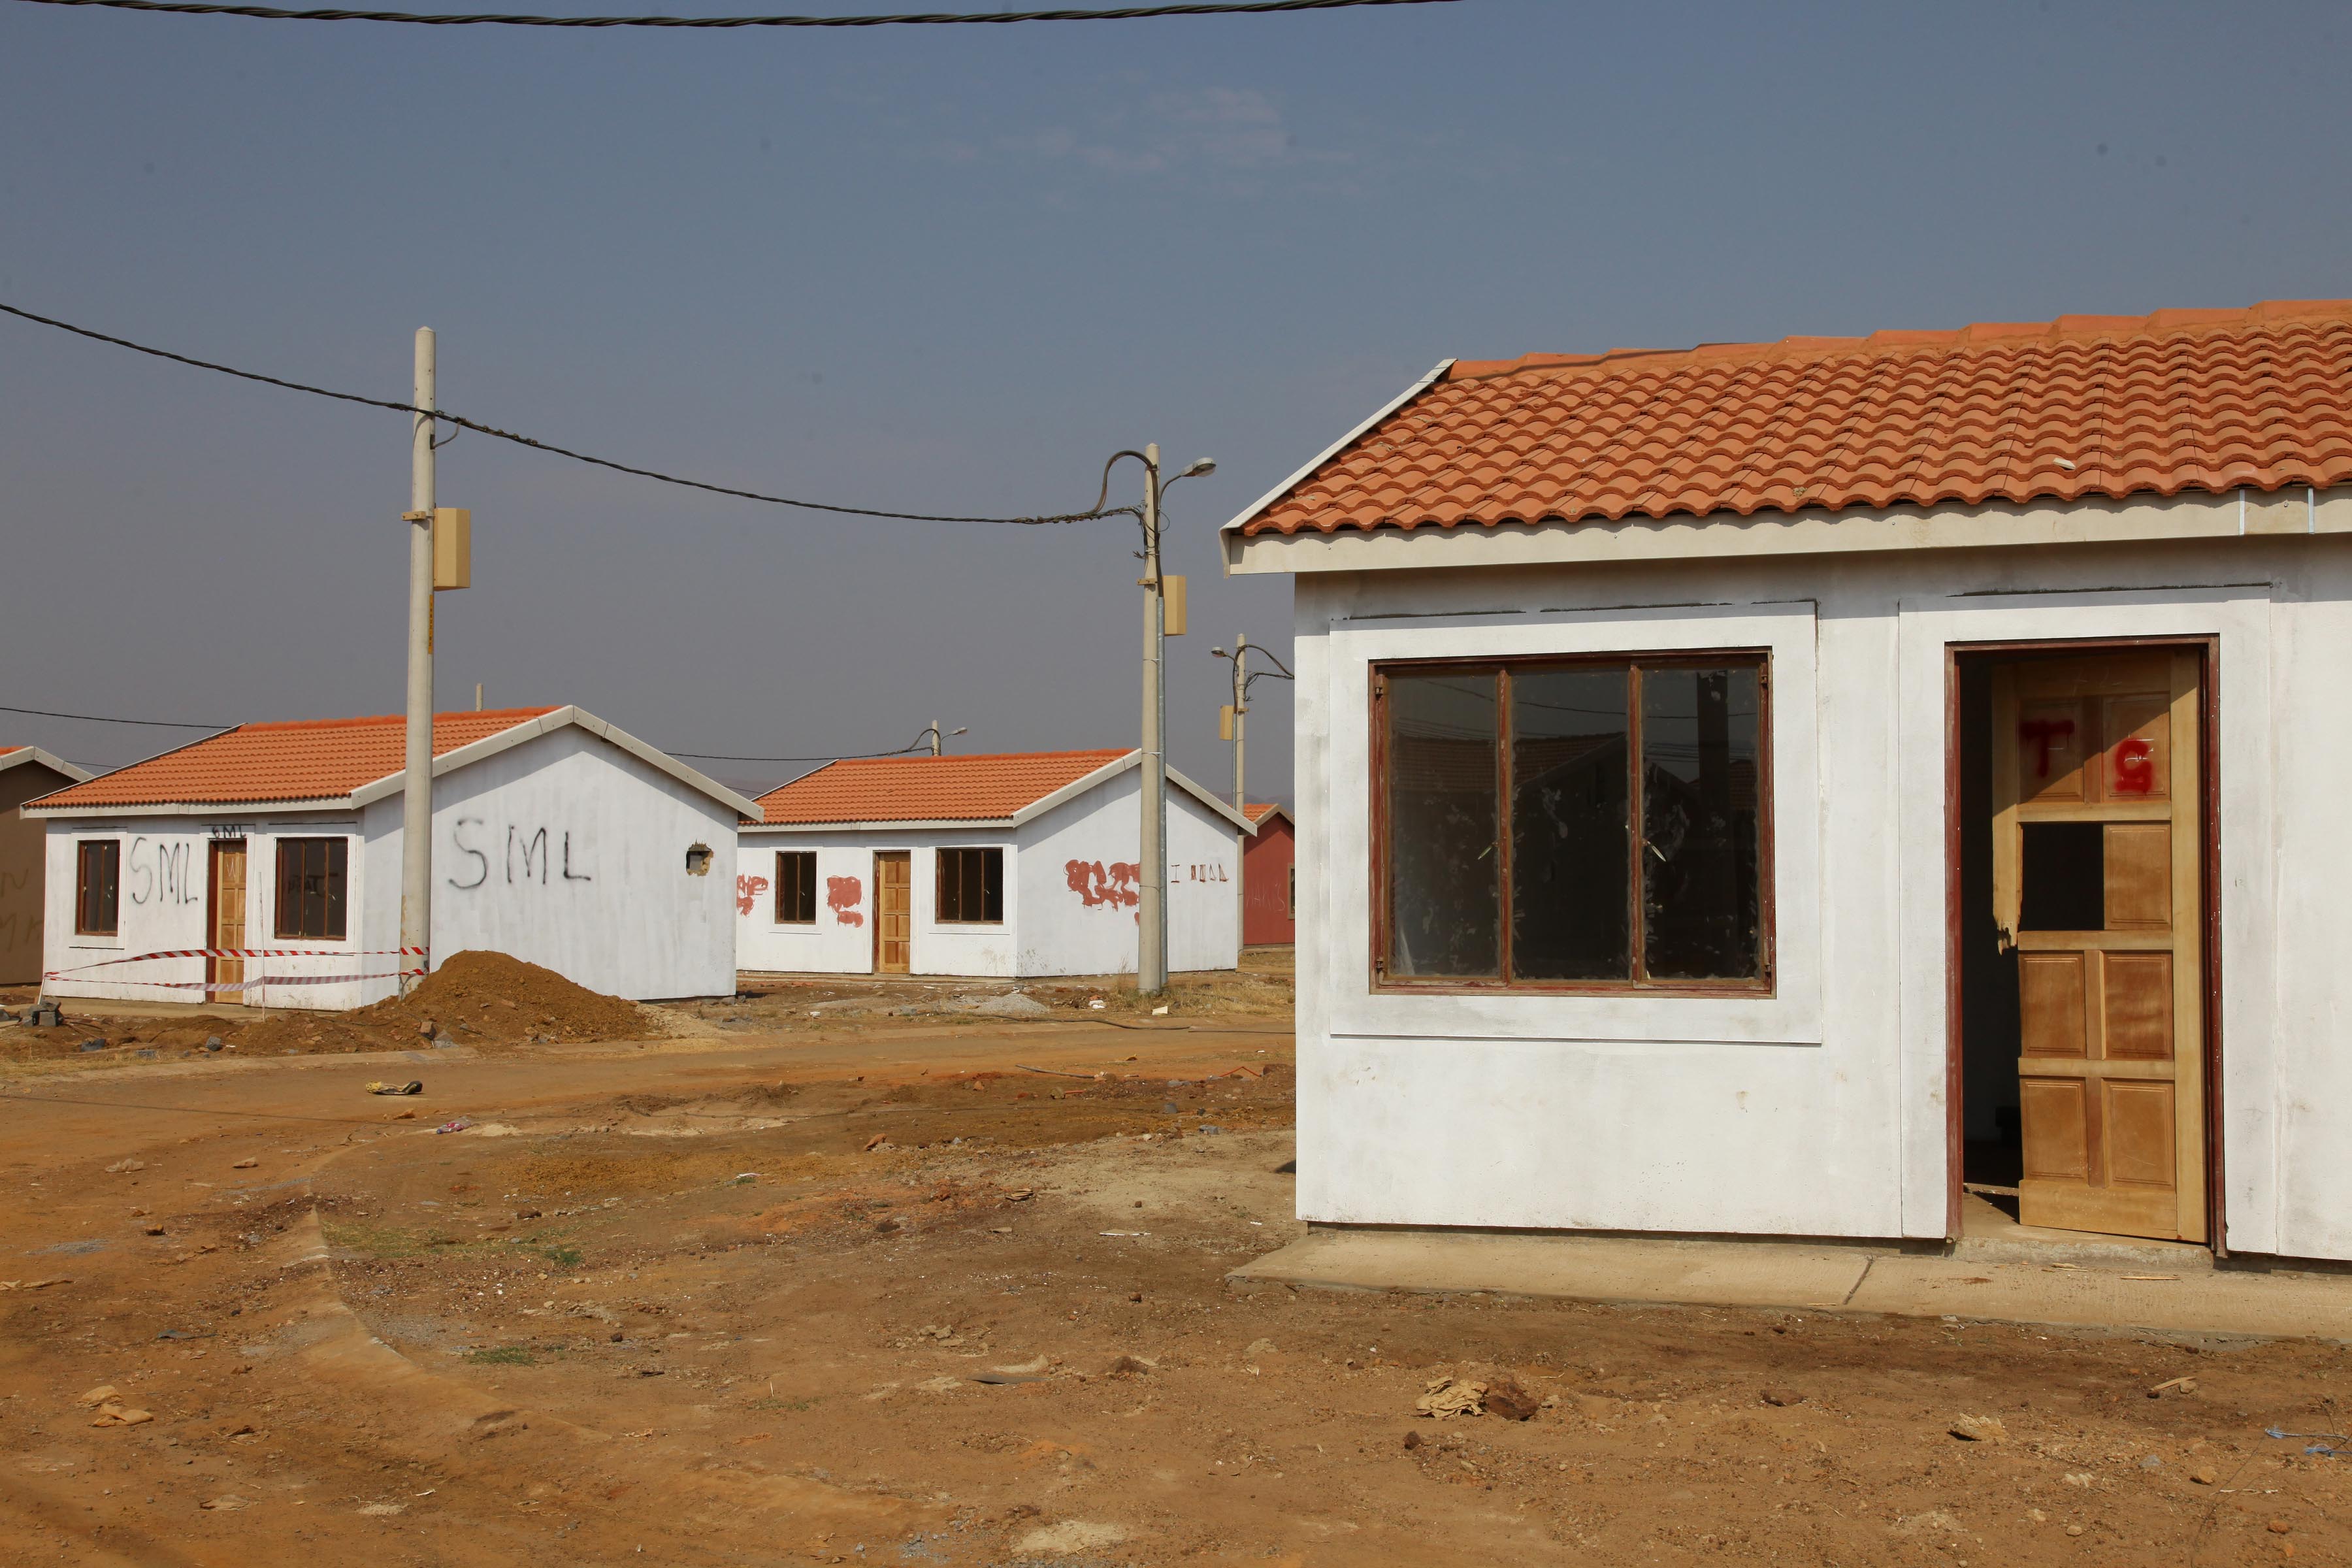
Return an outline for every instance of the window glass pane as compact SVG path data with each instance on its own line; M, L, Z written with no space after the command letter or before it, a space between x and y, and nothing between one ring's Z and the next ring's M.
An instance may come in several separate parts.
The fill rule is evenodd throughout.
M342 838L333 838L323 842L327 864L327 906L323 934L331 939L341 940L346 936L346 890L348 841Z
M120 843L114 840L79 842L78 849L77 931L90 934L114 934L118 933Z
M1760 973L1759 765L1759 693L1757 669L1752 666L1731 668L1646 668L1642 673L1644 968L1654 979L1751 979Z
M321 840L308 840L302 842L302 936L314 938L324 935L326 928L325 846Z
M300 911L300 858L297 841L280 840L277 847L278 867L274 931L278 938L299 935Z
M1628 671L1621 667L1608 669L1515 669L1510 677L1512 752L1512 978L1523 980L1629 979L1631 975Z
M1498 786L1496 678L1491 671L1478 674L1392 675L1387 680L1391 973L1399 976L1495 976L1497 973L1499 944L1496 797Z
M990 848L981 853L983 886L982 905L982 920L1000 924L1003 919L1003 852L1001 848Z

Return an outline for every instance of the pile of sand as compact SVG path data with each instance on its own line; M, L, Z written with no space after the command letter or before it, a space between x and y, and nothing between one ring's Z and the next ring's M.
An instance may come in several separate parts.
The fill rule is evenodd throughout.
M666 1031L634 1003L591 991L545 968L495 952L466 951L455 953L409 994L347 1013L281 1013L238 1031L236 1043L242 1053L348 1052L415 1047L441 1037L463 1045L492 1047L539 1042L576 1042L644 1037Z

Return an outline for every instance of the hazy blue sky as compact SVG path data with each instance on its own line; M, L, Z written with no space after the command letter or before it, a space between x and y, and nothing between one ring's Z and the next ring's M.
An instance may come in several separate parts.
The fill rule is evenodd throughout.
M1107 454L1155 437L1173 462L1213 454L1222 472L1173 491L1171 568L1192 574L1194 635L1171 646L1171 760L1215 788L1231 766L1214 729L1223 668L1206 650L1238 630L1287 650L1288 584L1220 580L1213 530L1436 361L2352 294L2352 137L2339 100L2350 14L2341 5L1587 5L1518 0L1307 16L845 33L585 34L254 22L48 10L0 0L0 299L193 353L380 396L405 398L412 329L439 329L443 406L551 440L728 483L915 510L1058 510L1091 500ZM798 753L896 746L935 715L989 751L1133 743L1138 697L1135 531L1123 521L1049 531L830 520L640 483L467 436L443 453L442 501L475 509L477 587L441 601L443 705L572 701L677 750ZM7 543L0 700L21 706L226 721L399 709L408 434L403 418L228 382L0 318L0 513ZM0 715L0 736L112 764L160 749L161 734ZM1263 682L1253 780L1287 791L1288 702ZM716 768L751 784L795 769Z

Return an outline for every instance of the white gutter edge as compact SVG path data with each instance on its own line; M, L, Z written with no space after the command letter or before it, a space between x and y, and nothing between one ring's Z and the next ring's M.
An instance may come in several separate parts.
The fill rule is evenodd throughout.
M81 805L41 806L29 803L18 808L21 816L33 820L81 820L100 821L116 817L184 816L204 818L319 813L349 813L358 805L350 795L300 799L220 802L167 802L116 805Z
M1023 808L1012 820L1016 826L1024 824L1074 796L1129 770L1141 768L1141 752L1138 749ZM1223 817L1247 831L1249 826L1245 817L1170 765L1166 770L1169 780Z
M564 705L535 719L526 720L434 758L432 772L436 779L530 740L569 726L577 726L613 744L668 776L745 816L758 816L758 804L576 705ZM404 775L395 773L359 788L349 797L352 805L361 806L400 794Z
M798 835L835 833L882 833L900 831L950 831L968 829L1013 828L1019 825L1013 817L991 818L924 819L790 823L745 822L739 826L739 836L761 835Z
M1409 403L1450 370L1457 361L1452 358L1442 360L1417 381L1363 420L1220 529L1223 550L1225 574L1231 575L1239 529L1311 476L1320 467L1402 406Z
M5 753L0 753L0 772L29 763L37 763L79 783L87 782L97 775L90 771L66 761L37 746L25 745Z
M799 834L954 830L987 828L1019 828L1054 808L1140 765L1140 751L1131 751L1026 805L1010 816L982 819L898 819L782 824L754 821L744 823L738 831L742 834ZM1253 829L1245 817L1171 766L1167 771L1170 781L1246 834Z

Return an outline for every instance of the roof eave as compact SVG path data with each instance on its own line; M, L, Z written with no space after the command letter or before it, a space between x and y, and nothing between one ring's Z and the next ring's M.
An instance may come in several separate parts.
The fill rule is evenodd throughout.
M1417 381L1364 419L1300 468L1222 527L1219 531L1225 574L1232 574L1242 528L1309 478L1325 464L1417 396L1448 372L1456 362L1450 358L1441 361Z
M28 763L37 763L72 780L77 784L87 782L97 775L92 772L64 760L38 746L24 745L0 755L0 772Z
M434 757L432 774L435 779L564 727L576 726L609 742L688 787L745 816L756 817L761 810L756 801L720 784L661 751L575 705L566 705ZM402 793L405 770L382 777L352 792L352 803L362 806Z
M59 820L131 816L257 816L281 813L340 812L354 810L359 804L351 795L247 801L173 801L114 804L71 804L43 805L37 802L27 803L18 809L27 819Z
M956 830L987 828L1011 828L1018 826L1024 818L1002 816L984 818L879 819L796 823L747 822L739 829L743 835L758 834Z

